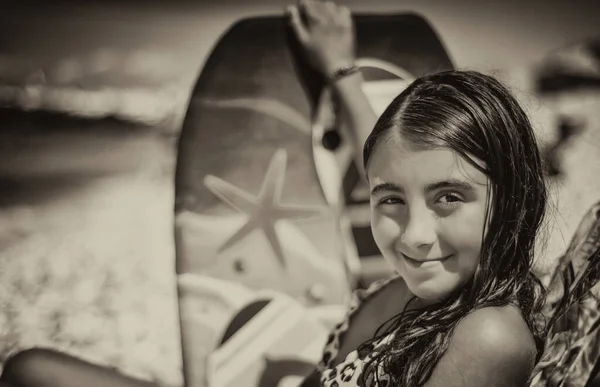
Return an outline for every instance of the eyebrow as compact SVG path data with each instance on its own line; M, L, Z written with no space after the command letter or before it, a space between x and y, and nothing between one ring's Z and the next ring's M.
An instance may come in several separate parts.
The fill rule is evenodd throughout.
M425 190L429 192L441 189L451 188L458 189L466 191L474 191L475 189L473 185L465 181L450 179L452 180L447 180L426 185Z
M474 191L475 189L473 185L467 182L460 180L451 179L428 184L425 187L425 191L429 192L441 189L451 188L458 189L465 191ZM374 187L371 192L371 195L375 195L380 192L386 191L387 192L392 192L403 193L404 191L402 187L393 183L382 183Z

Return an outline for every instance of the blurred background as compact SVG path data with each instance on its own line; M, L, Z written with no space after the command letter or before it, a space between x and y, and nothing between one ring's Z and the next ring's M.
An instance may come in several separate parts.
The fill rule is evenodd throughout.
M173 233L174 179L177 141L191 92L203 66L220 36L236 21L246 17L282 14L287 2L272 0L217 0L163 2L142 0L88 3L72 1L11 3L5 0L0 6L0 362L18 350L39 345L54 347L134 376L175 387L183 384ZM552 266L552 259L563 251L583 214L600 196L600 14L594 1L480 1L471 0L371 1L346 0L340 2L361 13L415 12L423 16L438 34L456 68L473 69L499 76L517 95L530 114L543 147L553 161L551 175L554 202L542 271Z

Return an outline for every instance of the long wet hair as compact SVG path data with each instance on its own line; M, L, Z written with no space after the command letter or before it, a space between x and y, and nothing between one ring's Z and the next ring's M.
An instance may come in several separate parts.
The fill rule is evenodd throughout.
M396 331L396 335L366 362L362 381L377 379L380 366L392 379L392 384L408 387L423 386L431 375L436 365L447 349L454 329L462 318L475 309L491 306L518 305L530 330L533 334L540 354L545 329L536 324L535 316L540 313L545 297L545 289L532 270L536 237L544 219L548 196L543 173L541 157L530 121L518 102L504 86L494 78L474 71L446 71L418 78L393 101L378 120L364 147L364 165L366 171L373 152L381 142L394 137L423 149L445 148L451 149L487 176L490 181L487 198L491 202L485 215L486 227L482 235L482 249L479 264L472 278L442 301L424 308L407 310L394 317L380 327L373 338L359 346L359 353L370 350L374 341Z

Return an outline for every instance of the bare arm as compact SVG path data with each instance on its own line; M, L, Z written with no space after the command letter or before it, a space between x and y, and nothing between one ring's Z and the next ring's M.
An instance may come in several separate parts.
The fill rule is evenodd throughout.
M363 81L362 74L356 73L339 80L331 85L341 104L342 112L349 127L355 149L357 162L362 172L362 152L364 145L376 122L377 117L369 101L363 91L361 87Z
M113 369L87 362L79 358L64 353L49 349L33 348L18 353L5 362L0 386L37 387L77 387L81 386L92 387L159 387L156 383L135 379L120 373Z
M355 27L349 9L345 7L339 6L330 1L303 0L296 5L288 8L291 23L294 31L303 48L309 63L318 71L327 78L340 68L354 65L356 53L355 45ZM330 85L341 106L344 117L349 126L355 153L358 164L362 168L362 151L364 144L376 121L377 117L371 105L362 89L363 78L359 71L341 78Z
M450 342L450 346L438 363L425 387L525 387L534 365L536 352L532 335L517 313L505 308L486 308L478 310L465 317L458 325Z

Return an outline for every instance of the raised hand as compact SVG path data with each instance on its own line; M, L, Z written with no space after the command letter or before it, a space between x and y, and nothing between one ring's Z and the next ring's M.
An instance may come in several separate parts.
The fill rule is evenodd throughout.
M300 43L304 49L308 62L320 73L327 77L343 67L348 67L354 64L356 48L355 39L355 29L350 10L346 7L338 5L331 1L301 0L294 6L289 6L287 9L292 27Z

